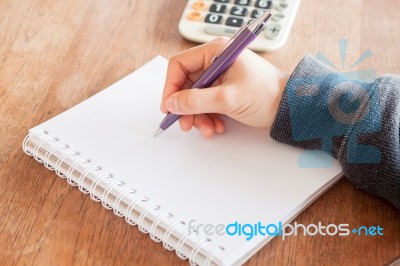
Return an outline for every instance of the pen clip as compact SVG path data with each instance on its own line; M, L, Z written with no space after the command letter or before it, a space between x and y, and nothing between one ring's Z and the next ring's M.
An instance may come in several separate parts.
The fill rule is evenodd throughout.
M220 50L212 59L211 62L212 64L226 49L235 39L240 33L244 30L245 26L242 26L229 40Z

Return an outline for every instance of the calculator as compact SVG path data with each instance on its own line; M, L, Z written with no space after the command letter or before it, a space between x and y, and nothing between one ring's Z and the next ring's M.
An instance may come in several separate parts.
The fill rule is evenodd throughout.
M284 45L287 39L299 7L300 0L189 0L180 20L179 25L179 32L185 38L192 41L202 43L210 41L214 39L218 36L226 36L231 37L237 32L239 28L248 24L268 9L272 14L271 18L267 22L265 30L249 45L249 48L255 51L273 51L278 49Z

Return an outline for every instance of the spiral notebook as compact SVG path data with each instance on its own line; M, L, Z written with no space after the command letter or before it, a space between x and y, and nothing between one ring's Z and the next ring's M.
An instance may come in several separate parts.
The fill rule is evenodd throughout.
M304 151L273 141L264 129L257 129L245 126L226 118L226 133L206 140L195 130L185 134L180 131L177 123L157 138L153 137L154 132L164 115L158 111L168 62L165 58L158 56L131 74L79 104L30 130L23 143L24 151L72 185L121 217L129 224L136 225L153 240L161 243L166 249L173 250L183 259L189 259L191 264L208 265L240 265L273 237L251 234L238 228L242 225L271 224L288 223L340 177L341 168L335 160L330 168L303 168L299 166L299 158Z

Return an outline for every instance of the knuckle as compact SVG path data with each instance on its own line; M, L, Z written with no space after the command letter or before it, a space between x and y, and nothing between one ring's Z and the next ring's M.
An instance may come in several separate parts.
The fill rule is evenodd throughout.
M224 36L220 36L214 39L214 40L209 43L212 44L214 48L212 48L218 51L223 47L225 46L225 45L229 40L230 39Z
M188 92L183 94L182 105L183 103L182 109L189 111L191 111L195 110L197 106L196 103L195 97L193 97L193 94L188 91Z
M228 88L230 89L226 89L219 91L220 92L216 94L216 103L220 106L222 110L221 111L225 113L228 113L229 111L235 104L236 103L239 96L238 94L238 90L234 88Z
M168 66L169 66L177 64L179 61L179 55L174 55L169 59Z
M229 38L225 36L219 36L213 40L213 42L217 43L221 43L225 44L228 40L229 42Z

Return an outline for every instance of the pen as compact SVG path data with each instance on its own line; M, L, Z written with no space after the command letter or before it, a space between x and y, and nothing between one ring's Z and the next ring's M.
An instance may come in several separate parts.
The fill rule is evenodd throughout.
M212 60L210 67L205 71L193 85L191 88L197 88L199 89L208 87L227 69L247 46L258 36L260 32L264 30L267 21L272 14L267 10L264 13L254 20L248 25L241 28L238 31ZM182 116L177 114L168 113L160 124L158 129L154 135L155 138L178 120Z

